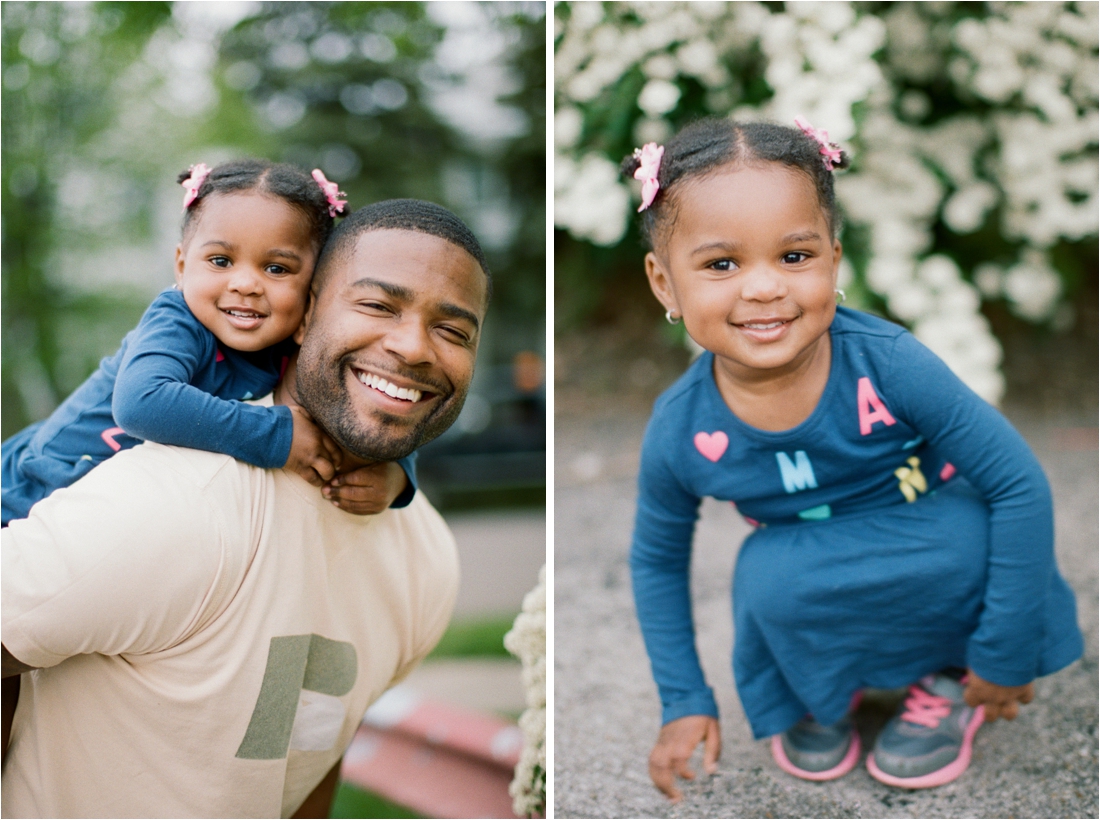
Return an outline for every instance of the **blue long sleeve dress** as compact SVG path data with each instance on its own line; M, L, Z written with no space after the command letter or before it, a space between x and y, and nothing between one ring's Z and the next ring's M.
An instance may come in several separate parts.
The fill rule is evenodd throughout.
M797 427L776 433L747 426L728 409L714 382L712 354L703 354L657 402L643 444L636 522L630 557L637 612L663 707L663 723L690 714L718 715L696 653L689 584L692 535L702 497L731 501L755 529L740 547L733 583L735 642L733 665L739 695L756 738L783 732L808 713L825 725L842 718L854 692L863 687L899 687L947 666L969 666L985 679L1003 685L1021 685L1070 664L1083 650L1073 594L1054 565L1052 497L1041 467L1022 438L996 410L966 387L942 362L903 328L866 314L840 307L830 328L832 356L827 385L815 411Z

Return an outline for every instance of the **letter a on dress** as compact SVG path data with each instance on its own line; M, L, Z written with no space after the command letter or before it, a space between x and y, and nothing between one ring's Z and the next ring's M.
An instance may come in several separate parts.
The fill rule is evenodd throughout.
M866 436L872 432L872 425L876 422L882 422L889 427L897 422L887 409L875 391L868 377L861 377L858 381L857 400L861 435Z

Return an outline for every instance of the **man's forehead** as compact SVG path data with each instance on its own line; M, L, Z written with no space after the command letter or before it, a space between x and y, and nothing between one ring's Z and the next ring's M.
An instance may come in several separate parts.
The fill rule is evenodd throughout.
M367 287L389 286L389 290L400 291L405 298L453 298L463 295L477 311L483 312L487 294L487 277L477 260L462 247L432 234L405 229L384 228L363 232L357 237L347 253L337 260L329 278L342 291Z

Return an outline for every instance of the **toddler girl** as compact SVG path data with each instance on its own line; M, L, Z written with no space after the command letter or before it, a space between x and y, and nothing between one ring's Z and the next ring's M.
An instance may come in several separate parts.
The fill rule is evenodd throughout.
M416 488L405 479L414 475L411 461L373 465L334 478L339 462L339 450L300 407L250 405L242 402L271 392L293 347L292 336L304 317L315 262L337 216L346 210L335 185L316 169L311 176L292 166L251 159L225 163L211 170L201 163L179 177L186 190L181 241L175 251L175 288L160 293L115 355L102 361L99 369L46 419L21 431L2 445L2 524L27 515L32 505L55 490L70 485L104 459L146 440L224 453L262 468L287 467L318 487L342 509L360 514L408 504Z
M650 286L673 324L682 319L690 336L706 351L657 402L644 439L631 563L637 611L663 706L663 725L650 759L650 777L670 798L679 799L675 776L692 777L686 761L703 741L705 770L713 773L720 747L717 707L696 654L689 584L693 530L702 496L730 500L755 530L741 546L732 587L736 642L733 663L740 698L756 738L771 737L771 752L782 770L813 781L837 778L855 766L861 749L849 716L863 687L910 687L907 699L881 733L866 763L874 778L911 789L947 783L967 768L972 737L984 719L1012 718L1033 695L1033 679L1065 667L1083 652L1073 595L1054 565L1051 494L1039 464L1017 431L902 327L835 304L844 297L835 287L841 253L832 169L847 167L845 154L814 128L704 120L684 129L663 148L650 144L624 161L624 171L643 181L643 232L652 249L644 259Z

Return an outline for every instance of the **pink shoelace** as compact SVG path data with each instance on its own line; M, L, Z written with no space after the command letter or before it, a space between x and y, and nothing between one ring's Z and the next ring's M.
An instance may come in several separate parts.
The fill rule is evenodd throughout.
M906 709L901 716L902 720L934 729L938 726L941 720L949 715L951 710L951 699L929 693L914 683L909 689L909 695L905 702Z

